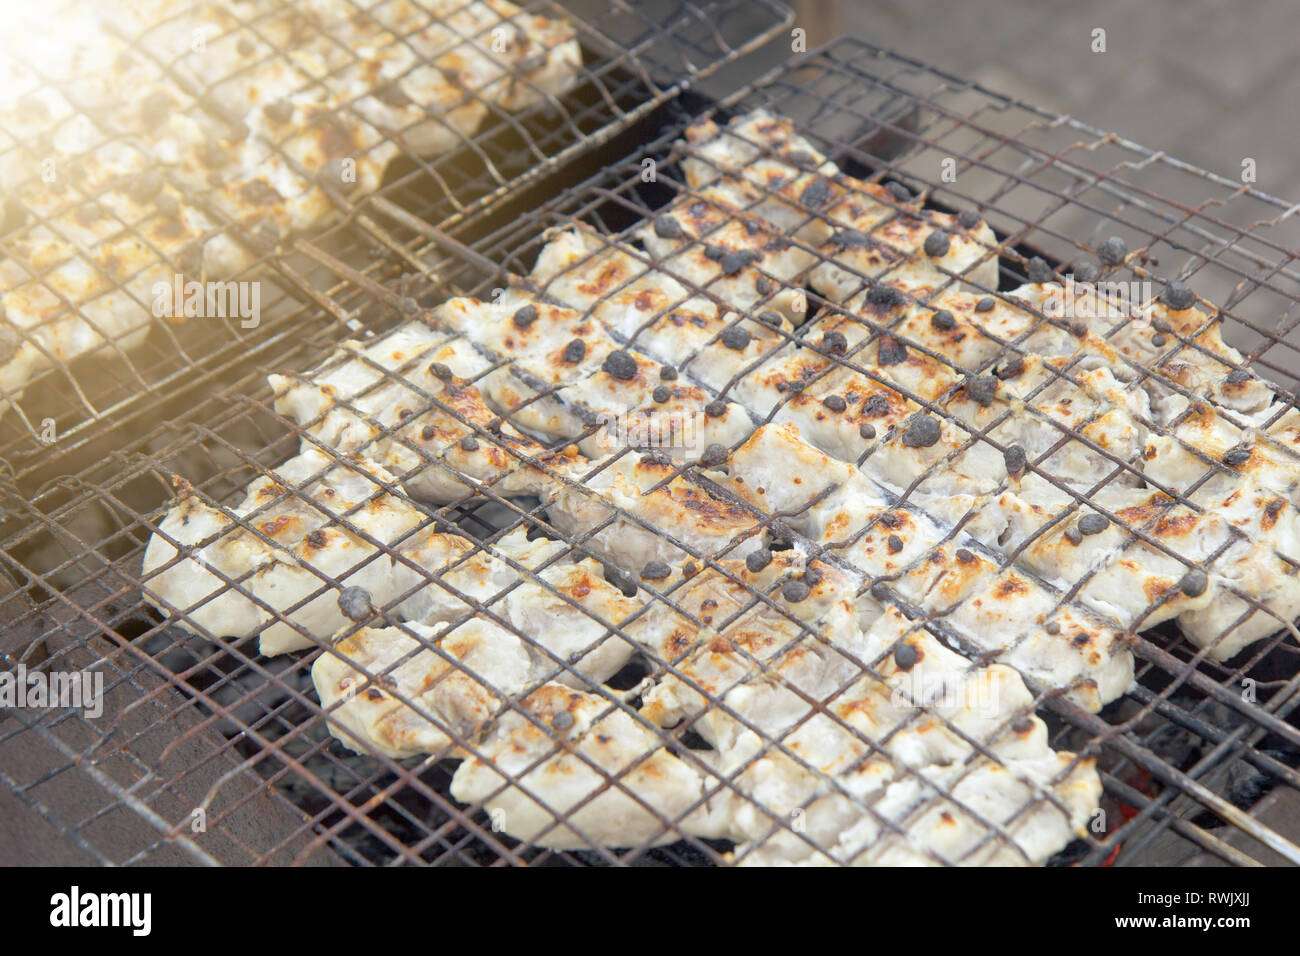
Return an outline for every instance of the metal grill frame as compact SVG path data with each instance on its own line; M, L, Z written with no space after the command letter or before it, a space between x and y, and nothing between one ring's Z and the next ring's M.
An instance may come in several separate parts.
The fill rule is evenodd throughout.
M470 816L428 781L438 771L431 759L414 766L379 758L367 776L344 767L326 739L309 742L303 732L324 722L317 704L245 642L213 638L227 669L220 671L197 657L189 668L168 668L158 659L180 649L177 636L149 617L141 622L137 605L139 550L155 526L165 494L166 464L174 455L201 447L221 452L231 465L194 478L197 491L214 505L291 453L304 430L271 411L259 367L246 373L177 422L153 430L125 447L106 465L28 492L14 481L9 489L27 523L0 542L6 561L35 590L41 587L50 595L36 608L10 616L32 622L38 613L70 615L104 642L104 662L145 701L176 709L196 703L205 725L223 721L236 731L227 744L234 753L239 740L253 749L242 765L274 783L294 775L304 779L328 804L302 827L313 831L310 846L329 845L353 858L340 836L349 827L362 831L402 861L605 862L631 863L653 860L723 862L719 848L692 837L667 849L636 848L572 853L517 846L493 833L481 812ZM992 158L1002 148L1023 155L1024 166L1010 172L997 168L1007 185L991 199L964 194L961 175L955 184L926 179L906 164L913 152L893 159L856 153L854 142L834 143L833 157L871 163L872 177L923 185L933 205L987 208L988 219L1011 218L995 201L1026 184L1048 194L1055 208L1076 208L1148 238L1142 249L1163 244L1180 250L1180 230L1223 248L1221 254L1194 253L1202 271L1224 270L1244 287L1222 310L1228 324L1258 333L1266 343L1247 356L1253 363L1283 375L1287 367L1263 359L1269 349L1295 350L1285 339L1297 322L1271 330L1242 307L1258 287L1296 298L1276 286L1296 277L1287 245L1260 236L1268 227L1287 222L1291 205L1165 158L1071 120L1045 114L947 76L917 62L856 42L842 41L798 59L724 101L723 110L769 105L779 112L794 112L802 97L814 100L811 119L800 131L816 133L821 122L847 116L922 149L941 145L944 124L988 139L986 149L961 155L968 168L996 168ZM1300 861L1300 850L1207 785L1233 760L1245 761L1286 788L1300 789L1300 773L1258 747L1267 734L1298 746L1300 733L1289 720L1299 699L1300 672L1285 675L1287 661L1294 667L1298 652L1279 635L1253 646L1244 664L1215 665L1175 635L1137 635L1132 647L1139 664L1139 684L1124 698L1137 709L1128 714L1089 715L1054 692L1037 690L1034 709L1053 715L1056 742L1106 759L1102 777L1108 794L1136 811L1104 838L1089 837L1077 851L1079 863L1140 862L1142 849L1167 831L1231 863L1254 863L1250 855L1198 820L1196 811L1205 809L1227 825L1222 832L1248 835L1291 861ZM667 157L679 130L674 130L530 214L466 245L454 230L423 222L388 202L375 203L376 211L411 231L405 254L422 263L439 254L436 267L419 280L424 287L484 294L501 281L503 268L521 274L545 227L583 220L617 232L625 222L642 219L652 208L640 188L640 159L647 154ZM541 524L541 508L503 499L483 488L486 504L469 501L426 511L426 528L437 522L452 522L487 547L511 526ZM390 324L408 290L394 290L323 252L318 261L338 275L337 284L323 295L344 312L358 302L380 313L375 325ZM1015 283L1026 251L1054 242L1082 252L1088 248L1044 223L1055 209L999 230L998 255L1004 282ZM140 761L141 781L133 788L107 787L116 799L147 816L165 837L203 860L208 855L175 824L160 819L140 792L154 797L177 785L177 778L157 780L147 762ZM1152 166L1167 166L1195 177L1199 185L1229 193L1194 207L1172 203L1130 181ZM414 840L400 841L371 818L376 807L401 815L403 794L428 802L443 819ZM1173 725L1200 738L1208 752L1191 766L1178 767L1163 758L1152 740ZM98 502L118 514L118 528L105 540L87 543L63 525L69 519ZM1047 190L1032 176L1067 170L1080 194L1095 190L1130 203L1139 215L1109 211L1066 190ZM1283 677L1263 683L1272 694L1258 704L1245 701L1235 686L1267 658L1282 661ZM1274 211L1272 221L1246 228L1205 211L1236 200ZM85 604L51 581L79 565L92 567L83 576L109 596ZM35 571L20 558L37 539L63 551L67 558ZM300 368L328 353L332 335L324 334L287 351ZM881 102L901 100L936 117L915 123L882 118ZM306 760L348 770L356 782L343 794L326 785ZM974 120L984 113L1024 117L1025 126L1013 137ZM1114 462L1114 472L1098 481L1098 488L1131 466L1056 422L1066 441L1079 441ZM853 363L851 354L842 358L849 368L941 414L935 405ZM1128 768L1137 768L1164 784L1159 794L1144 794L1123 777ZM260 679L281 698L268 706L234 678L242 674ZM1260 259L1260 246L1277 254L1263 278L1236 264L1236 257ZM67 714L30 722L28 730L54 741L59 723L81 719ZM984 105L968 117L945 107L947 97L972 95ZM755 514L755 520L788 540L797 536L780 515ZM1079 161L1109 150L1130 157L1098 171ZM1214 726L1211 706L1230 707L1242 722L1232 729ZM138 507L133 483L150 482L158 498L153 510ZM1085 138L1053 151L1032 142L1058 133ZM112 741L109 733L98 742L107 751L130 753L133 740ZM961 639L940 621L920 625L949 640ZM1139 720L1155 713L1168 722L1144 734ZM679 729L658 732L685 757ZM500 624L492 608L504 594L473 608ZM708 478L683 465L678 475L706 486ZM239 705L261 707L264 712L252 721L236 712ZM305 724L285 716L296 705L311 713ZM599 622L622 640L627 622ZM658 672L684 677L672 662L656 661ZM1167 223L1161 232L1139 223L1138 215ZM1168 550L1140 529L1129 529L1149 546ZM618 693L609 693L610 707L632 712ZM292 670L303 671L319 652L294 660ZM509 516L506 523L483 514L492 505ZM581 554L594 530L569 544ZM235 689L234 702L220 700L213 690ZM1185 690L1196 695L1194 704L1180 703L1175 694ZM0 775L17 794L30 788ZM290 749L298 737L307 748L306 757ZM719 572L716 556L695 556ZM777 608L767 595L755 593L752 600ZM1167 489L1175 505L1196 506ZM881 325L858 349L890 329ZM666 833L676 831L676 820L663 820ZM448 734L472 751L474 741ZM995 423L969 440L985 440ZM886 589L881 596L897 604L901 599ZM871 675L873 662L854 662ZM801 80L809 72L821 78L812 84ZM989 839L999 838L998 827L989 824ZM606 784L630 793L616 778ZM925 352L921 344L905 339L909 347ZM693 294L711 295L708 289L690 288ZM868 744L884 749L888 739ZM161 682L149 687L145 674ZM373 541L386 554L392 547ZM979 752L985 744L967 740ZM1090 497L1070 492L1081 503ZM572 666L554 659L559 670Z

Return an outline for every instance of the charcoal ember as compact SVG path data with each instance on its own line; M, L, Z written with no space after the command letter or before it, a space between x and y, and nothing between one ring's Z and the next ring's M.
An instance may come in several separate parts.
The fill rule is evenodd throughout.
M300 661L292 656L284 655L262 661L259 669L254 669L231 657L213 659L212 670L221 672L219 678L204 691L216 709L215 728L224 736L234 738L242 736L248 728L264 723L268 714L279 713L284 720L284 707L301 699L315 699L315 691L310 676L310 669L302 666ZM307 714L300 724L312 722Z

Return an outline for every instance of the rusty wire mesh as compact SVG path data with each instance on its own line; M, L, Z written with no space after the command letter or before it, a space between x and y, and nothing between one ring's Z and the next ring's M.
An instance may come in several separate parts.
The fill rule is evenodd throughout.
M42 768L0 771L9 790L84 853L103 862L133 862L176 851L222 862L308 861L326 850L352 863L724 863L730 844L687 834L680 817L657 815L668 844L559 850L512 839L491 824L490 804L463 806L450 798L448 762L352 756L333 741L307 675L334 635L304 634L316 647L300 657L261 658L253 640L193 634L190 607L161 615L143 602L140 558L175 493L170 476L183 475L203 502L233 505L244 486L291 456L309 431L275 411L264 377L271 369L306 369L329 355L339 336L335 326L292 327L248 363L213 366L213 375L142 407L122 430L84 438L75 475L24 469L7 482L2 550L12 586L4 601L8 659L49 667L98 666L106 671L116 712L92 722L75 713L13 713L0 731L0 748L35 734L55 754ZM842 42L795 61L723 103L721 117L763 106L788 117L844 170L868 180L902 183L937 210L977 209L996 231L997 293L1021 284L1032 254L1059 265L1091 254L1100 238L1119 233L1137 253L1124 269L1162 280L1186 277L1223 315L1227 337L1259 372L1284 389L1295 385L1295 290L1291 205L1064 118L1051 116L862 43ZM1109 823L1080 836L1053 861L1093 864L1183 860L1201 852L1231 863L1300 859L1294 837L1251 815L1261 798L1300 790L1300 733L1294 722L1300 653L1279 622L1278 633L1226 662L1216 662L1167 623L1132 636L1137 675L1132 690L1092 714L1054 688L1033 687L1033 710L1047 721L1053 744L1097 760ZM452 293L487 298L532 267L547 229L582 222L612 239L651 219L681 184L674 148L683 123L556 195L543 184L478 232L382 196L367 209L392 240L389 271L317 250L315 262L335 278L318 296L371 329L398 327L407 297L428 308ZM541 502L480 491L436 508L410 501L399 485L366 475L376 492L410 503L422 516L416 533L454 527L479 550L491 550L513 529L557 536ZM683 676L677 661L641 656L597 691L612 711L635 714L633 692L645 677ZM238 821L267 791L300 815L261 844L240 838ZM153 830L128 851L105 851L95 833L118 812L143 817ZM68 775L85 775L105 796L93 813L62 813L53 788ZM665 751L691 764L705 751L690 721L656 732ZM459 621L488 618L517 631L500 614L512 585L484 600L469 599ZM771 514L754 512L754 533L794 542L796 514ZM716 499L736 506L697 463L677 463L672 472ZM978 848L1013 844L1000 824L963 805L988 831ZM788 339L803 343L834 308L809 291L810 308L827 307ZM873 600L907 606L888 581L867 581ZM719 554L684 548L700 568L727 574ZM917 625L961 647L962 639L940 617ZM626 770L599 785L638 802ZM576 556L594 553L594 530L565 539ZM189 816L202 799L209 812L205 834L190 832ZM329 518L364 539L366 525L351 511ZM581 665L542 651L557 673L581 677ZM1135 466L1091 445L1114 466L1098 487ZM473 754L479 740L450 725L446 736ZM877 374L850 353L835 360L869 379ZM634 581L640 568L606 568L618 587ZM630 641L624 620L599 620L615 640ZM641 515L613 508L619 520L664 533ZM656 602L673 603L673 589L642 582ZM828 549L802 541L830 569L842 564ZM750 588L751 605L779 609L770 593ZM403 594L375 610L395 625ZM370 539L378 554L402 563L391 541ZM480 442L498 442L495 431L462 421ZM346 583L318 571L322 595ZM414 415L446 406L427 392ZM643 179L645 157L658 161L658 182ZM399 283L390 280L414 261L425 267ZM942 407L904 389L907 398L935 412ZM871 329L870 342L898 332L883 324ZM879 661L857 661L863 675L878 675ZM702 690L711 707L728 712L727 702ZM253 519L238 519L249 535L264 534ZM774 813L772 830L799 831ZM1063 441L1090 442L1060 424ZM379 384L402 373L376 366ZM767 746L799 761L778 738ZM943 176L944 160L955 160L955 180ZM791 617L800 638L818 634ZM541 568L515 568L530 582ZM726 778L712 796L736 790Z

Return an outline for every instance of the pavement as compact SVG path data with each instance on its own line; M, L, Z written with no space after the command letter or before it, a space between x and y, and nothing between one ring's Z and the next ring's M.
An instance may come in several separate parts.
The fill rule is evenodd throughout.
M1231 177L1239 177L1243 157L1255 158L1260 190L1300 202L1300 150L1296 150L1300 97L1300 45L1295 42L1300 7L1292 0L1086 0L1079 2L1015 0L805 0L796 3L796 25L806 30L809 49L840 36L854 37L907 55L1030 104L1069 115L1195 165ZM790 38L781 37L705 86L712 93L759 75L790 56ZM1093 52L1093 30L1105 29L1106 52Z

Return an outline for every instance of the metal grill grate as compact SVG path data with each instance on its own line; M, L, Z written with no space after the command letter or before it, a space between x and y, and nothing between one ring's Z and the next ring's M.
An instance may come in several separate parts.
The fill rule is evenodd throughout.
M272 2L148 6L111 22L113 46L178 98L170 109L194 116L210 135L243 124L245 106L230 92L270 71L281 71L284 100L322 95L332 103L330 114L313 116L311 130L326 121L363 125L373 141L355 144L348 157L359 166L371 159L385 167L376 190L330 188L328 220L294 235L263 233L273 216L233 216L215 186L202 193L186 181L173 181L181 198L213 224L202 242L223 236L242 249L232 273L203 272L215 281L257 281L265 291L259 324L249 329L237 317L155 322L142 343L138 322L123 330L91 317L93 345L84 355L61 353L38 335L71 313L89 315L100 294L128 294L146 321L154 302L131 284L158 261L196 279L182 258L160 248L147 218L125 219L109 201L123 177L97 179L82 170L103 155L153 158L127 117L138 107L81 100L93 84L83 75L50 75L38 51L16 51L19 63L55 101L74 110L61 117L55 109L40 137L29 138L24 129L0 129L0 162L31 173L50 162L56 185L66 179L56 209L33 208L16 189L8 196L0 226L8 250L51 232L69 251L81 245L65 224L82 208L111 209L111 242L143 244L148 254L139 269L91 262L112 284L79 298L51 283L59 268L82 260L72 252L5 277L60 301L63 307L2 347L30 343L41 352L35 371L21 381L3 380L1 400L14 406L0 425L0 453L18 467L48 464L51 420L62 450L74 446L88 432L196 377L219 377L233 360L270 348L308 323L346 324L352 317L328 300L329 273L318 264L321 250L360 266L375 262L416 272L423 268L372 214L368 203L381 198L398 203L427 223L448 226L482 217L526 184L647 119L684 88L760 44L790 18L783 5L703 2L524 4L481 15L469 28L454 19L467 11L492 9L472 2L318 4L306 10ZM461 80L457 109L483 107L471 130L446 127L450 142L419 152L405 139L412 127L373 127L364 101L386 83L408 82L436 56L465 52L493 58L497 31L533 15L570 27L583 59L561 96L523 80L532 102L502 105L496 89ZM360 37L368 38L371 58L413 54L412 66L359 85L348 79L361 66ZM306 167L280 140L267 137L268 162L281 161L310 184L326 171ZM445 23L451 37L431 52L417 45L419 31ZM350 15L357 33L348 45L320 14ZM56 29L89 14L72 1ZM236 44L246 44L234 65L225 62ZM400 9L414 14L395 26ZM312 52L328 62L315 68Z
M466 807L450 799L447 762L354 756L331 740L309 676L320 649L296 657L260 658L253 640L197 639L148 607L142 599L141 554L167 508L173 473L188 477L201 500L233 507L247 483L293 456L307 430L275 411L263 375L276 368L306 369L328 356L339 338L336 326L281 327L248 363L217 363L202 381L170 384L166 396L136 408L123 429L78 440L76 474L26 468L7 481L2 551L14 587L3 600L8 660L67 670L96 663L110 676L106 717L12 711L0 730L0 751L39 741L47 752L42 767L0 760L5 786L79 851L103 862L133 862L175 852L226 862L316 859L329 852L350 862L720 864L732 844L690 835L681 814L650 813L675 843L562 850L511 838L492 824L491 801ZM1184 277L1223 313L1225 335L1259 372L1284 389L1295 384L1295 238L1290 205L1065 118L1052 116L862 43L842 42L789 64L721 104L722 116L763 106L786 117L845 170L870 181L903 183L935 210L978 209L997 232L997 294L1022 284L1032 255L1058 265L1091 255L1102 237L1119 233L1133 251L1121 273L1162 281ZM1187 862L1202 853L1230 863L1300 861L1295 817L1284 809L1300 789L1300 731L1295 724L1300 652L1283 628L1227 662L1217 662L1167 622L1132 639L1137 671L1132 689L1093 714L1056 689L1036 687L1031 708L1046 720L1053 746L1097 759L1107 823L1054 856L1055 863ZM337 315L356 315L371 330L399 325L405 297L428 306L454 293L486 298L532 268L548 228L583 222L607 237L622 236L654 215L682 183L674 145L684 123L578 183L567 170L504 202L487 222L450 221L408 197L378 197L367 208L393 239L396 258L427 267L401 284L314 246L315 263L334 277L316 293ZM454 526L479 549L496 549L512 528L558 530L541 503L487 490L439 508L420 505L421 532ZM644 654L600 690L608 711L632 715L646 675L684 677L679 663ZM766 536L810 548L832 574L846 563L797 532L798 514L757 512L753 520ZM269 789L274 800L307 814L253 840L247 821ZM691 720L656 735L683 764L703 767L704 746ZM1084 442L1112 468L1081 501L1105 510L1096 493L1135 467L1059 423L1063 441ZM61 807L51 788L67 775L86 776L104 799L93 807ZM135 813L154 828L128 846L100 835L115 813ZM511 584L462 615L501 622ZM641 802L632 769L603 778L599 788ZM976 657L979 653L940 615L919 625ZM704 468L682 465L674 473L738 506ZM867 581L873 600L915 611L890 580ZM976 850L1010 844L1004 827L962 804L988 831ZM575 553L601 556L596 530L564 537ZM603 620L577 601L567 604L627 641L631 621ZM794 336L802 344L834 308L809 291L809 309L828 306ZM916 352L926 348L881 321L867 338L875 344L887 332ZM723 573L722 556L686 548L700 568ZM850 352L836 361L878 381L878 373ZM471 752L483 742L449 725L446 735ZM581 673L582 665L544 653L555 673ZM673 603L685 582L674 578L651 603ZM890 384L920 406L943 413L941 402ZM778 608L771 593L747 586L752 606ZM409 502L397 483L369 478L375 489ZM802 838L790 819L774 814L770 829ZM365 524L351 511L337 522L365 538ZM714 800L739 791L735 777L717 782ZM190 829L195 806L207 808L206 833ZM654 526L643 515L618 512L627 527ZM705 692L710 706L744 721L725 701ZM378 611L395 624L401 594ZM657 160L657 183L643 179L646 157ZM780 734L768 747L799 761ZM503 363L498 356L473 380L480 385ZM863 673L879 676L882 661L859 661ZM473 426L478 441L498 442L493 431ZM345 584L321 573L322 593ZM395 542L375 540L380 555L391 556ZM997 443L990 426L970 440ZM989 753L987 740L967 740L975 752ZM421 394L426 409L440 407L437 396ZM1057 799L1040 787L1032 804ZM798 638L818 636L796 621ZM640 570L621 567L616 582ZM383 687L383 670L366 675Z

